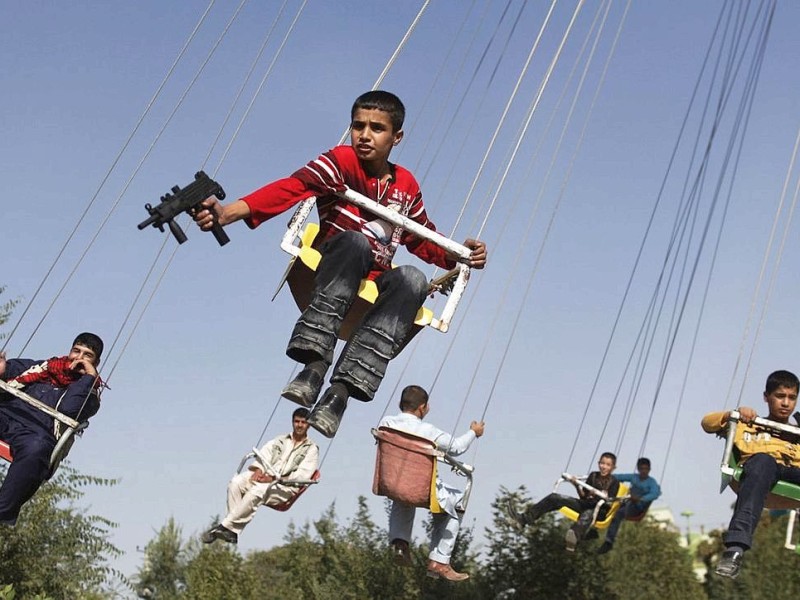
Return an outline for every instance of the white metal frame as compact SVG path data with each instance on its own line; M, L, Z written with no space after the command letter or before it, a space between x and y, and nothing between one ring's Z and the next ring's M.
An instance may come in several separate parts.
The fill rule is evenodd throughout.
M730 412L728 420L728 430L726 436L726 441L721 464L721 468L722 480L720 490L721 494L734 478L735 469L729 465L731 455L733 451L736 429L741 416L737 409ZM773 421L760 417L756 417L753 422L754 425L767 429L775 430L800 436L800 427L790 425Z
M401 227L418 237L434 243L456 257L460 261L457 267L458 274L447 301L439 317L432 320L431 326L442 332L446 332L467 285L470 274L470 267L463 262L469 259L471 252L469 248L423 226L407 217L396 212L353 190L347 189L338 195L351 203L363 208L398 227ZM282 238L281 247L284 251L296 258L301 252L296 240L316 201L315 196L305 200L298 208L290 220L287 231Z

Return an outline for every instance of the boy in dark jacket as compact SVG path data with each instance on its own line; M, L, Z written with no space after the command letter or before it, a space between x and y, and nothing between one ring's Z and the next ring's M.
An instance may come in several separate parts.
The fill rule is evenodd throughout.
M79 421L86 420L98 411L100 402L98 392L100 381L97 370L103 347L103 341L93 333L82 333L75 338L68 355L45 360L15 359L6 360L5 354L0 351L0 379L65 415ZM48 477L50 457L57 441L56 421L49 415L7 392L0 392L0 437L10 445L13 460L0 487L0 523L14 526L23 504L29 500Z

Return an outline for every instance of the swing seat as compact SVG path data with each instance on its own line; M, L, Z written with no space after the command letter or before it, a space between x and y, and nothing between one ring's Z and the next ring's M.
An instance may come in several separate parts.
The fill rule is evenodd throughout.
M10 445L6 442L0 439L0 458L8 462L13 462Z
M284 485L294 485L299 489L288 499L280 503L274 504L265 504L270 508L282 512L288 511L297 500L312 484L316 484L320 480L321 474L317 468L308 481L288 481L280 482ZM241 473L247 463L252 459L256 457L256 451L255 447L253 451L249 452L242 457L236 472Z
M591 526L598 530L603 530L608 528L617 512L620 508L622 504L622 499L627 495L629 488L628 484L620 483L618 494L617 498L611 499L607 502L601 499L596 505ZM560 508L559 512L567 518L576 522L581 514L565 506ZM610 506L603 519L598 519L601 508L610 502Z
M735 435L740 415L736 410L730 412L728 423L728 428L721 466L721 473L722 479L720 493L729 485L734 492L738 494L740 480L744 469L739 463L740 455L734 444ZM778 481L772 488L765 501L764 507L768 509L781 510L790 510L800 508L800 485L795 484L784 481ZM766 430L792 434L800 436L800 427L779 423L758 417L753 424Z
M47 479L51 478L60 464L66 457L74 442L76 437L81 435L88 425L88 421L79 422L63 414L21 390L11 386L6 381L0 381L0 392L5 392L14 396L53 418L61 431L50 457ZM13 450L8 442L0 439L0 458L13 463Z
M637 523L643 520L649 511L650 503L648 503L644 511L636 515L632 516L626 516L626 521Z
M67 456L77 436L81 435L88 425L88 420L78 424L77 428L66 427L60 436L50 456L47 478L50 479L55 473L59 465ZM13 462L13 452L10 444L3 440L0 440L0 458L10 463Z
M461 261L450 273L431 282L431 290L446 293L448 299L439 316L435 317L431 311L423 307L417 314L415 326L407 337L406 343L424 326L428 325L442 332L447 332L456 309L465 291L471 270L467 264L471 254L470 249L371 199L353 190L346 189L337 194L346 202L369 212L417 237L435 244ZM277 295L284 283L288 281L297 306L303 311L308 305L313 291L313 274L320 261L320 254L312 246L320 225L311 223L300 232L316 202L316 197L309 197L300 204L292 217L281 242L281 248L292 257L273 298ZM340 332L340 338L345 340L349 338L353 328L361 322L363 315L377 297L377 288L373 281L362 281L361 288Z
M279 504L273 505L268 504L269 508L282 512L288 511L293 505L305 492L310 486L310 484L306 484L299 487L298 491L288 500ZM316 470L311 477L311 481L315 483L319 481L321 475L319 470Z
M302 312L309 305L313 293L315 273L321 259L321 253L313 247L314 241L319 232L319 225L315 223L308 223L300 235L299 255L291 260L285 278L297 306ZM378 298L378 289L374 281L367 279L363 279L359 287L358 294L344 320L339 334L339 338L346 341L361 322L365 314ZM431 310L422 306L417 313L413 328L407 341L411 340L421 329L433 322L433 314Z
M459 474L467 477L467 483L459 509L466 510L472 484L472 468L457 461L438 448L434 442L416 435L388 427L381 427L370 431L376 440L377 448L372 490L375 495L388 497L392 500L420 508L424 508L433 513L445 512L439 503L436 491L436 484L439 460L449 465Z

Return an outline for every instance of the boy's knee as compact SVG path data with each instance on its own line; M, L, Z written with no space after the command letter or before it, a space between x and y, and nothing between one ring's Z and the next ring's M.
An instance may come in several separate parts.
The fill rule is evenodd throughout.
M420 299L420 302L423 302L428 293L429 287L428 279L422 271L415 267L410 265L403 265L394 269L400 277L403 286L408 290L409 294Z

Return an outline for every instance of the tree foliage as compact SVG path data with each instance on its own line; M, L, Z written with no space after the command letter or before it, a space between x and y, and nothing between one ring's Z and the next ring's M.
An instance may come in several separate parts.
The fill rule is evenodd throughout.
M5 324L8 320L15 306L19 301L15 299L13 299L0 303L0 325ZM0 296L4 293L6 288L4 286L0 286ZM4 339L7 334L0 332L0 340Z
M510 498L518 502L530 501L524 487L512 492L502 490L494 504L494 528L487 532L490 547L484 573L487 596L507 598L570 598L574 600L600 598L616 600L667 597L674 597L689 600L705 598L701 587L694 575L689 554L678 546L676 535L644 522L635 526L623 525L613 551L605 555L596 554L603 534L596 540L584 540L574 553L566 552L564 538L570 522L550 513L522 531L510 524L499 508Z
M770 598L770 600L787 600L800 598L800 556L784 547L788 516L784 515L773 516L768 513L764 513L755 532L752 549L746 553L741 572L736 580L721 578L712 573L724 548L721 531L711 532L712 541L701 547L698 551L709 569L705 584L707 595L710 600L741 600L753 598Z
M117 527L116 523L77 507L87 486L113 486L117 481L80 474L66 462L62 464L54 477L42 486L35 496L24 506L15 527L0 526L0 584L11 585L19 598L31 598L41 594L55 600L81 598L87 599L104 597L110 586L125 585L125 578L112 565L114 559L122 555L121 551L109 541L111 531ZM6 467L1 466L0 476L4 478Z
M266 551L254 551L243 557L232 547L219 542L205 546L193 539L184 544L173 522L168 523L147 547L144 564L136 576L139 597L202 600L283 599L287 598L360 600L366 598L432 598L475 599L482 598L475 580L457 586L426 577L427 547L411 544L416 566L403 569L394 564L388 549L387 531L372 520L364 498L360 496L355 516L343 525L338 524L334 504L327 508L317 521L299 527L290 524L282 546ZM467 527L460 538L453 559L458 569L464 564L478 564L470 552L471 532ZM160 582L156 587L155 573L161 573ZM169 594L158 591L169 589Z

